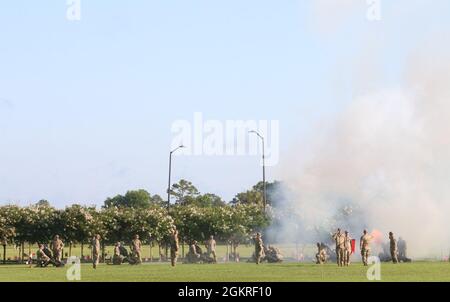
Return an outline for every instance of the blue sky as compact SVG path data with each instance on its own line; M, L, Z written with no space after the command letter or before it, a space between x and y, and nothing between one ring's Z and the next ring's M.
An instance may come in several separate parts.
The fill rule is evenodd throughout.
M119 1L81 0L81 21L71 22L66 19L66 0L16 0L0 2L0 203L28 204L43 198L60 207L74 202L100 205L105 198L131 189L144 188L152 193L164 196L167 184L167 158L172 137L171 124L178 119L192 120L194 112L202 112L205 119L226 120L280 120L280 155L287 154L300 138L314 135L314 126L335 116L355 94L380 87L401 85L402 70L409 54L435 32L450 29L450 2L445 0L421 1L382 1L382 20L370 23L366 18L367 4L361 0L343 0L354 4L321 15L316 1L216 0L181 0ZM174 163L173 179L188 178L203 192L213 192L229 200L237 193L255 184L261 177L258 157L177 156ZM268 169L268 180L282 179L283 175L276 166ZM372 72L363 75L357 70L367 64Z

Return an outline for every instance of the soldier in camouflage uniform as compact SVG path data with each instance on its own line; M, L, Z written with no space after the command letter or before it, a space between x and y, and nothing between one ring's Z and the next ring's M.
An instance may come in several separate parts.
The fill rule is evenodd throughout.
M365 231L364 229L363 234L360 239L360 246L362 259L364 266L367 266L368 264L368 258L370 255L370 245L371 241L373 238L374 237L369 234L368 233L366 229Z
M124 259L124 257L121 252L121 243L119 242L115 243L114 252L113 256L112 261L114 265L121 265Z
M264 245L260 233L257 233L255 239L255 254L256 264L259 264L261 260L261 259L264 255Z
M398 254L397 241L394 237L394 236L393 232L389 232L390 248L390 250L391 258L394 264L398 263Z
M344 240L344 255L343 263L344 261L344 266L349 266L351 253L352 253L351 247L351 243L352 239L349 235L348 231L345 231Z
M321 243L317 243L318 253L316 255L316 264L321 264L326 263L327 258L326 249L325 251L325 246Z
M411 262L411 258L407 258L407 244L405 240L400 237L399 236L398 243L398 260L402 262Z
M99 236L98 234L94 236L91 243L92 249L92 254L93 268L96 269L98 264L99 264L100 252L100 234Z
M179 247L178 235L178 231L174 228L172 231L170 241L170 249L171 263L172 267L175 267L177 260L178 253Z
M141 250L142 244L140 240L139 241L139 236L140 235L136 234L133 241L132 242L131 248L133 256L134 259L136 264L140 264L142 262L141 255Z
M335 240L336 248L335 252L336 250L337 262L338 266L343 266L344 262L345 239L345 238L341 231L338 227L336 234L335 232L332 236L333 240Z
M55 235L54 240L52 241L50 246L54 257L56 262L61 262L62 255L62 251L64 246L63 242L60 240L59 235Z
M196 263L200 261L200 254L197 253L197 249L196 246L198 245L197 241L194 240L190 243L189 247L187 255L186 253L185 261L188 263Z
M211 235L209 240L206 243L207 255L209 258L212 254L213 259L213 263L217 263L216 252L216 242L213 235Z
M267 248L265 245L264 250L264 260L265 260L269 263L279 263L283 261L283 256L278 248L269 245Z
M40 267L44 267L48 266L49 263L51 263L56 266L56 264L44 251L44 246L43 244L39 244L39 248L37 252L36 251L37 261L37 266Z

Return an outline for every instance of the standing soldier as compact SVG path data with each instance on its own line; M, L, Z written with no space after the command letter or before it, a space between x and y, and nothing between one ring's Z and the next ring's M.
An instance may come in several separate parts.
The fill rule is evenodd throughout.
M261 236L262 235L258 232L256 235L255 240L255 256L256 264L259 264L264 254L264 247L263 242Z
M337 262L338 266L343 266L344 262L345 239L344 234L342 234L340 228L338 228L336 233L332 235L332 237L335 241L336 246L336 250Z
M213 235L211 235L209 240L206 243L206 247L208 255L209 258L212 253L214 263L217 263L216 254L216 242Z
M61 261L62 256L62 252L64 245L62 241L60 240L59 235L55 235L54 239L51 243L51 246L50 246L54 257L56 262L60 263Z
M352 251L351 243L352 239L349 235L347 230L346 232L345 230L344 243L344 266L349 266L349 261Z
M364 266L367 266L368 264L368 258L370 254L370 243L373 238L372 236L367 233L367 230L364 230L363 233L362 237L360 239L360 246L362 259Z
M96 269L99 262L100 254L100 235L98 234L93 237L91 245L92 247L92 254L93 268Z
M394 264L398 263L398 256L397 241L394 237L394 236L393 232L389 232L390 248L390 250L391 258Z
M178 232L176 229L177 228L173 228L171 235L170 245L170 249L171 263L172 267L175 267L177 261L178 251L179 249Z
M140 264L142 262L141 255L141 249L142 245L140 239L139 241L139 236L140 235L136 234L132 243L131 249L135 258L136 262L136 264Z

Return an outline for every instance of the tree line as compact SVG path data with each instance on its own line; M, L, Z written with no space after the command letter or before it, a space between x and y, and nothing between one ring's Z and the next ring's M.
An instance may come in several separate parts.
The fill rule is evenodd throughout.
M113 244L119 241L129 241L137 233L144 243L164 245L168 242L171 228L176 227L179 231L180 240L187 243L193 240L202 241L213 235L219 240L228 242L235 246L248 241L255 232L264 228L270 224L270 217L262 207L261 184L256 185L250 190L236 195L232 202L226 203L218 196L210 193L202 194L188 181L182 180L172 186L171 193L176 201L168 207L167 202L157 195L152 195L144 190L129 191L125 194L107 198L101 208L76 204L68 206L64 209L56 209L47 200L42 200L33 205L22 207L15 205L0 206L0 239L3 245L14 244L21 247L23 253L25 243L32 244L50 242L54 235L58 234L71 248L71 244L86 244L96 233L101 236L103 244Z

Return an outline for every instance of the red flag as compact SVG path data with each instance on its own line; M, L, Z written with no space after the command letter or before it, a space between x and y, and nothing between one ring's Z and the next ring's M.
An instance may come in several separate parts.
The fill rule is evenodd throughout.
M351 239L351 252L352 254L355 253L356 244L356 240L355 239Z

